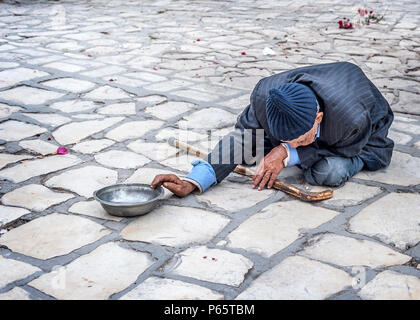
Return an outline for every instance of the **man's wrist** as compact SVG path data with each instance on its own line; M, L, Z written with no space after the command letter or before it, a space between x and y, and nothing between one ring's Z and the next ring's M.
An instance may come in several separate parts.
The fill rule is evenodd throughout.
M287 167L288 164L290 159L290 151L287 145L288 144L283 143L278 147L282 147L284 149L285 155L284 153L283 163L284 167Z
M203 191L199 183L196 181L192 179L185 177L181 178L181 180L187 184L189 188L191 188L190 192L194 191L197 187L201 194Z

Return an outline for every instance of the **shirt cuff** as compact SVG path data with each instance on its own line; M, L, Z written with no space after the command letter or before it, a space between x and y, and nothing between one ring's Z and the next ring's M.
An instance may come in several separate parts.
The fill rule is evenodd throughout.
M289 154L290 154L289 158L288 167L296 165L301 163L300 160L298 153L296 149L291 147L290 146L287 142L286 144L289 149Z
M197 186L201 193L203 192L213 185L217 183L216 176L213 167L207 162L201 159L197 159L192 162L193 167L189 174L183 179L192 183Z

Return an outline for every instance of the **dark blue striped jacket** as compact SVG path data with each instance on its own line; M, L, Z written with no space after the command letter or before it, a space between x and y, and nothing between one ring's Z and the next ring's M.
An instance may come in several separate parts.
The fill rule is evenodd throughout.
M347 62L338 62L298 68L268 77L260 80L251 94L250 103L238 118L237 124L235 126L237 132L246 129L264 129L267 141L273 146L281 144L270 133L267 122L265 107L267 95L269 90L284 83L291 82L300 83L310 87L317 97L321 109L324 113L319 138L312 144L297 148L302 168L305 169L310 167L316 162L324 157L333 156L340 156L347 157L360 156L368 170L376 170L388 166L391 159L394 142L386 136L393 120L393 113L387 101L379 91L358 66ZM222 180L234 169L237 164L222 164L212 163L211 153L208 160L215 171L218 182ZM222 149L220 142L213 151ZM230 139L226 136L223 140Z

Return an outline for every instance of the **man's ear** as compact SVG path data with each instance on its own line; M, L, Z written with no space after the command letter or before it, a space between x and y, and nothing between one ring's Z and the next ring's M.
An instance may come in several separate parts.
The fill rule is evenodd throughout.
M323 112L317 112L316 117L315 121L316 120L318 123L322 123L321 122L323 118Z

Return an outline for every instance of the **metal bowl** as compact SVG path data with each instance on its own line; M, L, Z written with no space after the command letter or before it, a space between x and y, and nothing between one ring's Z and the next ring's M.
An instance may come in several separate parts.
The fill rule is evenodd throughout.
M164 189L160 186L155 189L151 189L149 184L132 183L134 184L117 184L105 187L94 192L93 196L109 214L122 217L129 217L143 215L149 212L155 208L159 200L163 198Z

